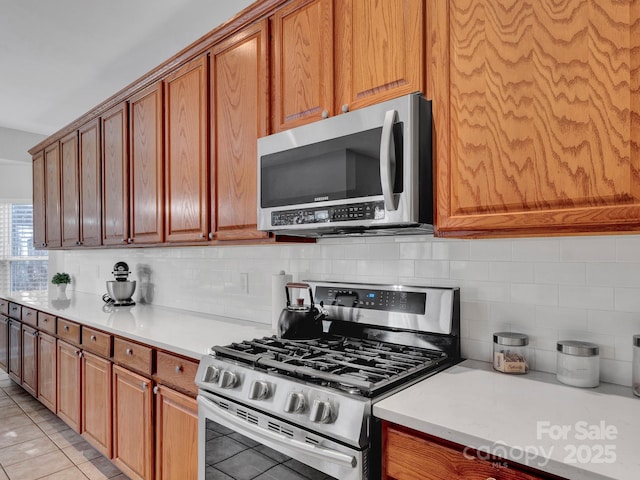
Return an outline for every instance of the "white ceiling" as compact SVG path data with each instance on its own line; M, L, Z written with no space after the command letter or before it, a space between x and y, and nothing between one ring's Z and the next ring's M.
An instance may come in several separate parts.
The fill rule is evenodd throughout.
M250 4L252 0L0 0L0 127L48 135L54 133L222 23Z

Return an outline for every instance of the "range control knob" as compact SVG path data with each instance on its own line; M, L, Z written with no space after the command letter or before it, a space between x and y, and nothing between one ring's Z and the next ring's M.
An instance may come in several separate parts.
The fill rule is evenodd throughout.
M208 366L205 371L203 381L209 383L213 383L217 381L218 379L219 374L219 370L217 367L213 366Z
M289 392L284 407L284 411L288 413L300 413L304 411L305 407L305 398L303 393L299 392Z
M226 389L230 389L236 386L238 380L236 374L228 370L222 370L220 374L218 384L221 388Z
M323 401L315 399L311 407L310 415L309 419L313 422L318 423L330 423L332 415L332 409L331 404L327 401Z
M270 393L269 390L269 386L267 382L261 380L257 380L252 383L250 388L248 397L252 400L263 400L268 398Z

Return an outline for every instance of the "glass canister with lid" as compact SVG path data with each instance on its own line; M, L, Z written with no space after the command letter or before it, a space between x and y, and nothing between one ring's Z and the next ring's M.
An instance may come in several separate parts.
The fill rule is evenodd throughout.
M518 374L523 374L529 372L529 358L530 354L528 346L529 340L528 335L520 333L510 332L497 332L493 334L493 368L503 373Z
M599 386L599 346L595 344L587 342L571 340L563 340L557 342L557 379L561 382L573 386L590 388Z
M633 352L632 375L632 387L634 395L640 396L640 334L633 336Z

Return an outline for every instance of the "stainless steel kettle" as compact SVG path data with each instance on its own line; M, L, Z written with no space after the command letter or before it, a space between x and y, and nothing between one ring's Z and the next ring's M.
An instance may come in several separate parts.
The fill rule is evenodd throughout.
M322 319L326 316L326 311L320 305L320 308L316 307L314 303L312 289L308 284L304 283L289 282L285 286L287 305L281 312L278 323L278 336L283 338L292 339L309 339L321 337L323 331ZM302 299L298 299L294 305L291 300L290 289L294 288L303 289L307 289L309 294L310 304L305 306Z

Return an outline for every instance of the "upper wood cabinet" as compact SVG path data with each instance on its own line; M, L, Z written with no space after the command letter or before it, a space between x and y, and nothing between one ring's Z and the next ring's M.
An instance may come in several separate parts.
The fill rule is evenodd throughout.
M334 115L334 69L333 0L298 0L290 3L275 12L272 20L273 30L273 83L272 87L273 131L280 131Z
M340 0L335 2L335 71L336 91L335 108L337 112L356 109L417 91L424 91L424 0L392 0L382 1L360 0ZM440 3L430 0L426 3Z
M166 199L166 238L168 242L181 241L206 241L209 233L208 147L207 142L208 108L207 65L207 57L203 55L177 70L164 79L165 105L165 144L166 162L165 177Z
M46 209L45 190L45 175L44 152L40 151L32 157L32 177L33 199L33 245L38 248L46 246L46 224L45 213Z
M257 230L257 138L267 134L269 117L268 100L268 23L264 20L243 30L234 36L216 45L211 52L211 85L212 163L215 167L212 182L216 215L211 221L215 226L215 239L220 240L266 238L268 234Z
M129 194L128 149L128 115L127 103L123 102L104 114L101 119L102 131L102 154L103 158L102 179L102 199L103 233L102 244L107 245L125 244L129 242Z
M62 246L74 246L79 244L80 234L80 208L79 199L80 189L78 169L79 165L78 160L78 132L73 132L65 137L60 141L61 161L61 192L62 230Z
M79 139L80 199L80 236L79 241L80 245L89 246L101 245L102 239L102 185L100 145L100 121L95 119L82 126L79 130Z
M634 3L604 0L595 7L589 0L562 1L553 5L532 0L513 3L509 8L492 0L427 1L427 96L433 99L434 147L437 176L437 234L442 235L517 235L634 230L640 228L640 80L640 8Z
M45 247L50 248L61 247L61 177L60 179L61 171L60 146L58 142L56 142L45 149L44 154L45 186L45 193L44 197L45 203Z
M129 198L131 239L135 243L158 243L164 241L164 181L163 158L163 108L162 83L158 82L129 99L130 170L129 175L131 184Z

